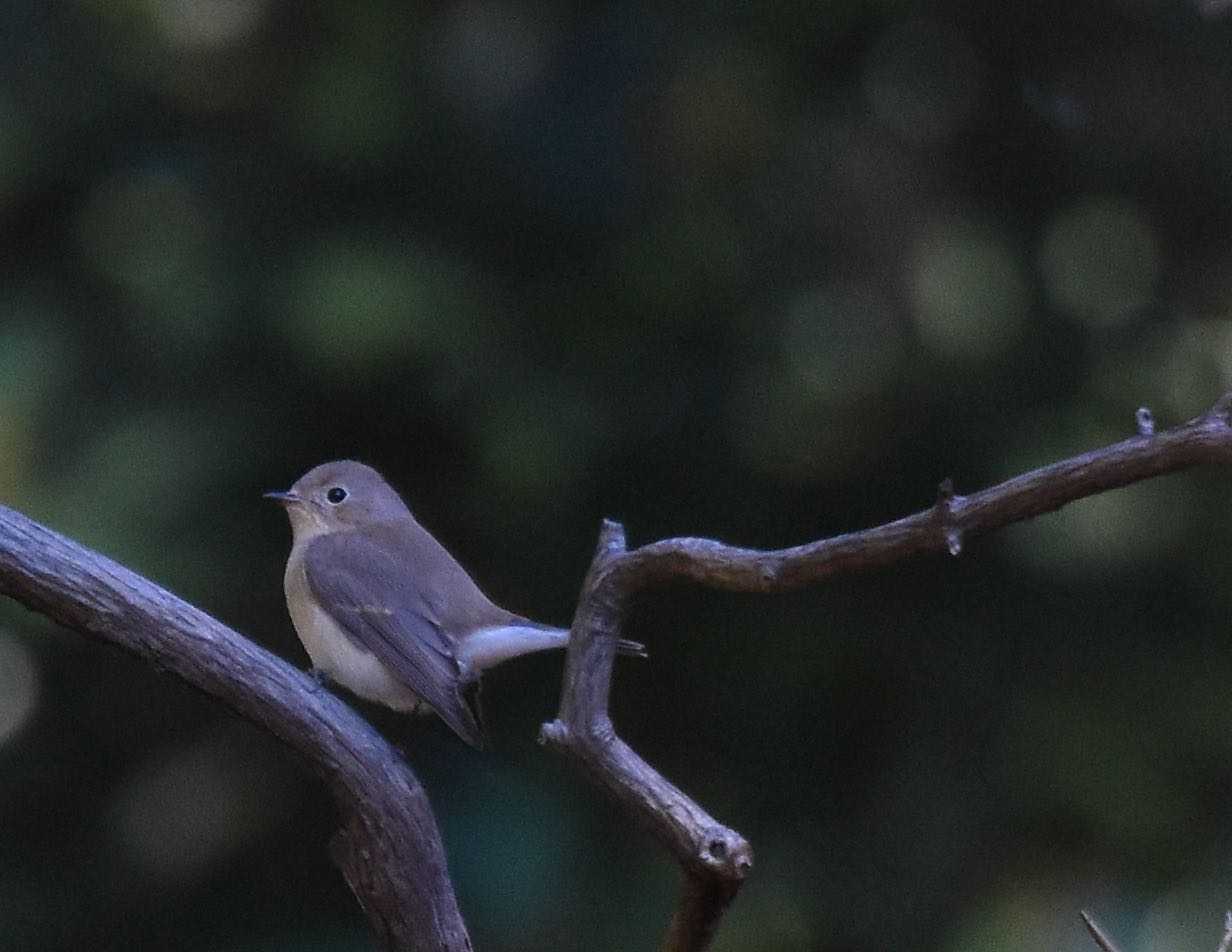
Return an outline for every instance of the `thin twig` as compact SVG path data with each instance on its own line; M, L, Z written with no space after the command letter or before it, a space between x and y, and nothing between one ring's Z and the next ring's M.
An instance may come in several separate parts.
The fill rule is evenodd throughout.
M1120 952L1118 946L1103 930L1088 911L1082 910L1080 915L1088 931L1098 946L1105 952Z
M1232 430L1229 426L1227 403L1232 397L1230 392L1208 413L1174 429L1142 435L1036 469L965 497L943 490L935 506L884 525L784 549L764 551L733 547L709 539L673 538L641 546L613 565L611 570L622 577L613 582L627 595L634 591L687 579L712 588L754 592L779 592L822 581L831 575L883 566L917 554L954 551L956 538L961 552L962 540L1059 509L1072 501L1201 464L1232 462Z

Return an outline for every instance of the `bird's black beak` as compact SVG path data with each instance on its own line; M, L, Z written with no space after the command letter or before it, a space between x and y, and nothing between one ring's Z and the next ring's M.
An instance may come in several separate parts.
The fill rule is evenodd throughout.
M263 494L263 498L270 499L284 505L302 502L302 497L292 491L271 491Z

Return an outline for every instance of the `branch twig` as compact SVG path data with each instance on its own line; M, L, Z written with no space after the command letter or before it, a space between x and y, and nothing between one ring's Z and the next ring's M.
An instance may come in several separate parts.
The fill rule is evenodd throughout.
M1081 910L1080 915L1090 935L1103 952L1121 952L1116 944L1099 925L1087 910Z
M1197 465L1232 462L1232 428L1228 425L1232 391L1204 415L1174 429L1135 437L1025 473L966 497L955 495L948 479L942 486L936 506L872 529L853 532L786 549L764 551L739 548L706 539L676 538L653 543L635 550L611 567L620 577L612 582L626 593L686 578L711 588L753 592L780 592L819 582L837 573L883 566L918 553L960 551L967 538L1053 511L1075 500Z
M602 788L665 845L686 873L678 909L662 946L664 952L697 952L707 947L718 923L752 866L752 850L741 834L718 823L630 749L617 735L607 712L613 661L625 607L638 592L684 579L714 589L767 593L784 591L823 581L834 574L883 566L913 555L938 551L958 556L969 537L1058 509L1073 500L1200 464L1232 462L1231 391L1204 415L1174 429L1156 433L1149 410L1140 409L1135 416L1138 435L1115 444L1037 469L966 497L957 495L948 479L940 486L936 503L929 509L881 526L779 550L753 550L697 538L673 538L627 550L622 526L605 521L574 619L557 719L542 726L540 741L565 752ZM1084 919L1096 934L1094 922L1084 913Z

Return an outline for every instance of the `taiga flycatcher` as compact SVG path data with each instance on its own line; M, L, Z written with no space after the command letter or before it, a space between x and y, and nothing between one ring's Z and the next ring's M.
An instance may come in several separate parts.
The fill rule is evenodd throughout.
M569 631L537 623L496 606L436 539L415 520L406 504L372 467L344 460L320 464L301 477L288 491L265 494L285 506L294 540L284 576L286 600L293 624L316 670L360 696L403 712L429 706L463 739L477 748L484 744L477 706L466 690L488 668L515 656L566 646ZM621 640L619 651L644 656L642 645Z

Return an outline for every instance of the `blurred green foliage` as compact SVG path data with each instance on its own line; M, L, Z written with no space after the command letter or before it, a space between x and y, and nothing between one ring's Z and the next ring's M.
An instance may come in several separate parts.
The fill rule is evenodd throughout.
M498 602L545 620L566 623L602 516L625 520L634 543L680 533L773 547L863 527L924 507L946 475L963 492L1134 432L1134 409L1148 404L1162 427L1200 412L1232 383L1231 17L1217 3L788 3L692 6L216 0L13 0L0 41L0 499L161 581L297 664L306 663L281 604L287 525L259 496L329 457L356 456L379 466ZM926 559L774 600L678 590L645 600L628 633L651 645L651 661L619 665L614 716L635 747L755 844L757 869L719 932L718 950L1090 950L1076 911L1087 906L1132 950L1215 947L1232 896L1227 557L1232 534L1225 474L1207 471L1130 488L969 544L959 560ZM361 915L326 856L334 819L327 795L282 748L169 677L5 603L0 618L0 949L336 952L369 948ZM476 755L438 726L363 708L408 754L438 808L459 893L480 950L649 948L671 914L677 875L659 849L532 740L555 706L560 659L531 658L495 672L485 686L496 751Z

